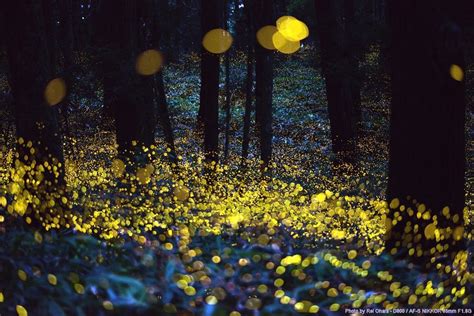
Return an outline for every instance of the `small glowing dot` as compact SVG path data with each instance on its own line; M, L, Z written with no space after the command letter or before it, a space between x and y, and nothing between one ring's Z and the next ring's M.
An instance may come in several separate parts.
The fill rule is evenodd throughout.
M56 276L52 274L48 274L47 278L49 283L54 286L57 284L57 280Z
M74 283L74 288L77 293L80 294L84 294L85 292L84 286L82 284L76 283L75 285Z
M112 167L111 165L112 172L114 175L114 176L118 178L122 176L126 168L126 167L123 161L119 159L114 159L112 162Z
M104 309L108 310L110 311L114 309L114 307L111 301L105 300L107 301L104 301L102 305L103 305Z
M194 296L196 294L196 290L195 288L191 286L187 286L184 290L185 294L189 296Z
M174 190L173 192L177 199L177 200L182 202L186 201L189 197L189 190L187 187L183 186L177 186Z
M396 198L394 199L390 202L390 208L392 209L396 209L400 206L400 202L399 199Z
M350 250L348 254L348 258L351 260L357 257L357 251L355 250Z
M261 300L257 298L251 298L246 301L245 306L246 308L252 310L256 310L260 308L262 303L261 304Z
M248 264L248 260L244 258L240 259L239 260L239 265L242 266L246 266Z
M340 307L340 305L336 303L335 303L331 305L330 306L330 311L338 311Z
M207 304L212 305L216 305L218 301L216 297L212 295L208 296L207 295L206 300L205 298Z
M20 280L25 281L27 280L27 274L24 272L26 271L24 271L20 269L19 271L18 269L18 276Z
M319 309L319 306L317 305L312 305L309 309L309 313L318 313Z
M330 288L327 292L327 296L331 297L335 297L338 296L338 292L337 289L333 288Z

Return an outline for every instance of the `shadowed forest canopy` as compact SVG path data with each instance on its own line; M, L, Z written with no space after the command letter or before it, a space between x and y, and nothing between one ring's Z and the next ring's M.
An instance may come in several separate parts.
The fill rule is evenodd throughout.
M473 230L474 92L474 0L14 0L0 3L0 315L294 315L302 313L325 315L357 315L376 311L387 314L474 313Z

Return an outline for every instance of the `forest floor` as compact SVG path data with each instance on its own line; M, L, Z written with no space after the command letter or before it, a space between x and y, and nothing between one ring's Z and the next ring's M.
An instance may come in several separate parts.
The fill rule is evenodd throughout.
M274 163L270 177L262 177L256 158L257 147L253 140L247 168L242 168L240 156L241 149L243 109L245 101L245 56L235 53L232 65L232 120L228 161L218 167L213 177L205 176L201 150L201 141L195 130L199 96L199 57L191 55L182 63L168 65L164 70L167 93L176 138L179 168L171 167L165 154L165 145L159 132L151 162L127 176L121 161L116 158L112 123L104 117L101 106L101 90L90 72L79 73L72 94L67 129L64 121L67 178L69 193L66 200L72 211L63 214L53 214L43 222L47 231L35 231L22 224L22 218L28 218L26 198L9 179L18 172L11 169L13 154L11 130L5 135L0 167L0 315L21 314L23 309L33 315L137 315L166 314L195 315L288 315L301 312L328 315L345 314L347 308L472 308L474 277L472 265L463 266L460 262L468 262L468 252L461 252L457 262L440 263L428 274L405 260L396 260L382 251L389 205L384 199L387 180L389 111L389 79L379 67L377 49L369 51L361 68L365 82L362 93L363 113L356 165L344 173L334 170L323 77L310 56L315 52L308 48L290 58L279 58L276 64L274 84ZM468 128L468 165L472 166L474 153L472 131ZM472 240L471 211L465 215L469 227L464 234L468 240ZM466 193L472 188L472 174L467 173ZM470 127L474 117L470 110L468 117ZM79 61L88 64L87 58L83 57ZM126 186L120 179L130 180ZM473 90L467 94L472 101Z

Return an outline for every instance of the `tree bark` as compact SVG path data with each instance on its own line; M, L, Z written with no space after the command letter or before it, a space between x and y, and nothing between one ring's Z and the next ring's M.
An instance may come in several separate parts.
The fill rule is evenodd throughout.
M245 12L247 24L247 67L246 90L246 96L244 118L243 130L242 151L242 157L244 161L248 158L249 147L250 139L250 135L251 119L253 103L253 94L254 72L254 31L253 24L252 11L250 1L246 0L244 3Z
M50 66L52 69L52 74L55 75L58 70L58 64L59 59L58 56L59 48L57 39L58 32L57 21L58 19L57 14L57 10L56 4L54 0L42 0L43 4L43 14L45 26L48 51L50 59Z
M449 71L454 64L465 70L463 49L462 28L459 19L463 12L463 5L453 5L443 1L422 0L418 1L392 0L388 2L392 37L392 92L388 196L390 201L396 198L403 204L417 208L422 202L431 213L429 220L409 218L406 212L402 212L403 219L391 229L389 247L396 247L398 241L406 246L412 234L406 234L404 230L406 224L411 220L419 225L423 238L423 228L431 222L436 214L438 228L454 228L463 226L465 155L465 87L464 80L458 81L452 78ZM457 247L454 239L448 238L440 243L449 245L448 252L453 256ZM423 258L430 257L429 249L435 240L422 242L426 247ZM450 208L449 218L440 211L446 206ZM390 217L394 219L395 205ZM440 256L437 250L433 256Z
M260 142L260 155L263 162L263 167L266 167L272 158L272 140L273 134L272 125L273 117L272 119L273 70L273 52L262 47L255 41L256 62L255 66L256 70L256 121ZM269 0L259 0L254 3L254 10L256 19L255 24L257 30L264 26L274 24L273 9L273 3Z
M199 116L198 120L204 123L204 150L208 161L218 161L218 139L219 133L218 129L219 95L219 80L220 60L219 56L208 52L202 47L201 58L201 80L200 103ZM202 0L201 3L202 26L202 37L210 30L221 27L222 19L222 1L218 0Z
M156 85L158 100L157 99L158 105L158 114L161 126L165 135L165 140L170 148L172 156L176 156L176 153L174 141L174 135L172 127L168 108L168 104L166 94L163 77L163 75L161 72L156 75L155 81L156 79Z
M227 160L229 152L230 134L231 110L231 93L230 91L231 87L230 78L231 65L230 63L231 59L230 50L226 52L225 57L224 65L225 71L225 100L226 98L225 107L225 133L224 156L224 160ZM230 17L229 6L230 5L229 0L226 0L225 5L225 17L226 29L229 29L230 22L229 21Z
M61 38L59 41L63 58L63 66L64 78L68 87L73 87L73 78L74 80L73 71L74 62L73 53L74 44L73 23L73 5L72 0L63 0L59 1L60 23L60 30ZM68 98L62 103L61 114L63 115L65 128L65 135L66 139L71 137L69 121L69 116L68 111L70 106ZM74 146L72 145L71 149L74 155Z
M101 55L104 90L104 102L112 109L115 122L117 141L119 152L129 159L140 153L143 146L148 147L154 143L155 119L155 113L153 101L153 81L138 75L135 70L135 61L138 51L138 42L139 22L136 3L132 1L122 0L117 1L111 0L104 0L101 4L97 18L99 39L101 48Z
M6 33L6 40L9 66L9 80L14 100L14 112L17 138L23 140L18 142L18 160L25 164L38 166L47 162L53 165L58 169L44 168L43 179L37 188L30 182L26 182L27 189L40 195L44 193L49 194L55 192L61 193L64 188L64 162L62 142L58 120L57 108L47 105L44 98L45 87L52 78L51 61L47 44L47 36L45 28L44 13L41 1L17 0L19 1L8 1L3 4ZM31 141L34 153L26 144ZM34 175L30 175L33 179Z
M353 19L354 11L353 0L346 1L342 0L315 0L316 20L319 31L319 36L321 51L321 65L326 83L326 92L330 122L332 143L337 162L352 163L355 151L358 119L360 115L360 86L358 82L358 61L354 59L353 42L351 38L350 23Z
M81 6L82 2L82 0L72 0L73 8L72 12L73 14L73 24L74 42L74 46L78 51L83 49L84 47L84 37L83 24L82 15L84 10Z
M74 38L73 27L73 5L72 0L63 0L59 1L60 11L60 30L61 38L60 43L61 49L63 56L64 68L66 73L70 74L73 63Z
M158 112L159 121L165 136L165 139L171 151L172 160L176 159L176 154L174 140L174 135L169 112L162 70L155 75L155 88L157 96ZM154 13L152 17L152 45L155 49L160 50L162 35L163 35L162 28L162 23L160 23L158 13L160 9L160 1L153 0L152 5L152 10Z

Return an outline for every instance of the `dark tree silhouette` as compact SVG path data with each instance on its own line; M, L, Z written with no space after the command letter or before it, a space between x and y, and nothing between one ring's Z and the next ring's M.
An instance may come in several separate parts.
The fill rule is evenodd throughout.
M74 38L73 19L73 0L63 0L58 3L59 7L60 17L60 38L59 45L60 45L63 57L63 63L66 73L70 74L73 63Z
M57 108L47 105L44 98L45 87L52 78L52 71L46 31L43 7L41 1L35 1L20 0L3 2L4 21L9 67L9 81L14 99L14 109L17 137L22 139L26 142L18 145L19 160L28 165L35 162L37 166L47 161L57 167L56 171L51 168L45 168L41 190L36 187L37 191L57 191L64 183L64 161L61 136L58 121ZM25 144L31 141L35 151L31 151Z
M352 38L351 23L354 18L354 5L353 0L315 0L316 22L321 50L321 64L326 83L326 90L333 148L338 162L352 162L354 156L357 131L357 125L360 114L360 86L358 80L358 62L355 58L355 52Z
M427 209L431 210L431 216L438 216L438 227L454 227L463 225L465 154L465 86L458 70L457 80L450 75L454 66L464 69L462 29L458 19L464 7L443 1L420 0L422 1L393 0L388 2L392 35L392 107L390 138L389 180L388 189L389 199L399 198L401 202L413 206L414 200L406 201L408 197L426 205ZM404 225L398 225L392 229L392 242L407 237L404 233ZM450 207L450 218L446 218L441 211L444 206ZM460 220L456 223L451 220L456 217ZM420 228L430 222L421 223Z
M253 102L254 69L254 43L255 39L253 23L251 4L249 0L244 1L245 18L247 26L247 63L246 67L247 73L245 85L246 96L245 105L243 130L242 151L242 157L245 161L248 157L250 138L250 131Z
M225 79L225 132L224 155L224 160L227 160L229 152L230 138L231 109L231 85L230 81L231 71L231 52L230 50L226 52L224 59ZM230 7L231 1L227 0L225 2L225 26L228 31L230 24Z
M73 87L73 71L74 59L73 54L74 48L73 9L73 0L63 0L58 3L59 8L60 24L59 33L60 35L59 44L62 54L63 68L64 78L68 87ZM68 98L63 103L61 110L61 113L64 119L65 127L65 134L66 138L71 137L68 111L69 113L70 104ZM70 148L74 151L74 145Z
M272 138L273 134L272 125L273 120L272 105L273 83L273 53L261 46L255 41L256 45L255 50L256 86L255 90L256 96L256 119L257 129L259 133L261 159L265 167L272 158ZM256 31L264 26L274 24L273 1L267 0L260 0L253 3Z
M50 65L52 69L52 74L56 73L58 69L59 60L58 55L59 50L58 41L58 24L57 26L58 16L57 7L54 0L41 0L42 2L43 14L46 33L46 37L48 52L50 59Z
M167 144L171 151L172 160L176 156L173 130L170 118L163 75L162 70L155 75L154 80L155 88L157 97L158 111L158 116ZM152 46L159 51L161 42L163 25L160 22L160 14L161 12L161 17L164 17L163 12L160 11L159 0L152 0L151 6L152 18L151 24L152 42Z
M83 50L85 47L85 38L84 25L85 23L83 19L82 19L85 13L83 0L72 0L73 10L72 9L73 17L72 25L73 24L74 43L74 47L78 50Z
M219 131L218 120L219 104L218 100L219 96L219 81L220 57L207 51L203 47L201 55L201 87L200 96L199 121L204 123L204 148L207 159L211 161L218 161L218 141ZM203 37L210 30L221 27L223 15L222 4L224 3L220 0L201 0L201 12L202 18L201 25Z
M96 18L98 39L102 64L104 95L104 105L112 110L115 122L117 141L120 152L128 156L140 150L141 146L151 146L154 142L155 120L155 112L153 100L153 81L148 77L141 76L136 72L135 63L140 45L139 40L139 23L137 5L134 1L120 0L104 0L100 4Z
M157 92L158 113L159 120L165 136L165 140L167 143L173 157L176 156L176 153L174 141L174 136L168 109L168 105L163 77L163 75L161 72L156 75L155 82L155 88Z

